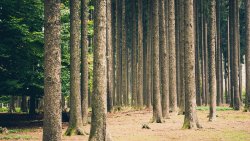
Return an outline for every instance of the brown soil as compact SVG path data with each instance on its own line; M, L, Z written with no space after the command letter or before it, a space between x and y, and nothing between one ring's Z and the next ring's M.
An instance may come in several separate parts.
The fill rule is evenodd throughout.
M171 119L166 119L164 123L149 123L152 116L152 111L143 110L139 111L125 110L125 111L108 115L108 130L112 137L113 141L168 141L172 140L195 141L215 141L250 141L250 112L247 113L239 111L218 111L217 114L218 115L217 120L213 122L208 122L207 116L209 111L198 111L198 117L203 127L202 129L189 130L185 130L181 129L183 123L184 117L183 115L171 116ZM31 129L26 129L22 131L16 133L0 134L0 140L17 140L15 139L24 140L42 140L42 127L34 127ZM84 136L70 136L72 137L63 136L64 141L88 141L88 135ZM141 129L144 124L148 125L151 129ZM63 125L63 133L67 129L67 125L65 122ZM89 133L90 125L85 126L85 131Z

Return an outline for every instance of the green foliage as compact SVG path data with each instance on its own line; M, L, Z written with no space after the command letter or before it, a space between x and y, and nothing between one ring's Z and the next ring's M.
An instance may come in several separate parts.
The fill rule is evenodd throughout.
M37 139L29 135L16 135L8 134L10 135L0 136L0 140L32 140Z
M216 111L224 111L233 110L233 108L229 107L216 107ZM208 111L209 109L209 107L205 106L200 106L195 109L197 110L204 111Z

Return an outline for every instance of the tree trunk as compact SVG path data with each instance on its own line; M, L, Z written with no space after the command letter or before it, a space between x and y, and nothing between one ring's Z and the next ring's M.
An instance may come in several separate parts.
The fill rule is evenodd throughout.
M177 114L178 110L177 109L177 98L176 81L176 54L175 31L175 2L174 0L170 0L168 1L169 7L168 11L169 13L168 22L169 29L168 34L172 36L169 36L169 45L170 49L169 54L170 52L169 61L169 80L169 84L171 84L169 89L170 99L170 110L175 114Z
M45 54L44 63L44 108L43 131L43 141L60 141L62 138L61 134L62 134L62 118L61 99L61 81L60 77L61 73L61 51L60 46L61 48L60 35L60 0L45 0L44 5L44 18L45 22L44 31Z
M27 104L27 99L25 95L22 96L21 107L21 111L23 112L27 112L28 111Z
M154 0L156 1L153 1L152 10L152 20L153 24L152 31L152 37L153 55L153 81L154 79L153 88L153 122L161 123L163 122L162 115L161 101L160 94L160 81L159 62L159 13L158 8L159 8L158 4L158 0Z
M169 76L168 67L168 63L169 59L167 55L167 49L166 38L165 17L164 8L165 8L164 4L164 0L159 0L159 33L160 41L159 43L160 51L161 71L161 85L162 91L161 89L162 95L162 114L164 118L169 118L169 85L168 74Z
M205 58L205 105L207 106L209 102L209 79L208 74L209 76L208 71L208 67L209 69L208 64L208 56L209 58L208 51L208 44L207 46L208 41L207 43L208 37L208 31L207 33L208 26L206 20L205 22L204 41Z
M184 13L185 21L184 19L185 28L184 32L185 38L185 95L186 100L185 105L186 105L185 110L185 114L183 128L184 129L201 128L201 126L198 121L198 118L196 112L196 102L195 104L196 99L196 95L195 78L195 56L194 37L194 29L193 4L193 0L185 0L184 3Z
M133 21L132 24L133 24L132 27L132 37L133 35L132 40L132 104L133 106L137 106L137 53L136 38L136 34L137 36L136 31L136 4L134 1L132 4Z
M88 119L88 22L88 0L81 0L81 38L81 60L82 64L81 71L81 101L82 117L82 121L83 125L85 125L89 122L87 121Z
M107 50L106 55L107 53L107 108L108 112L111 112L113 108L113 90L113 54L112 37L112 21L111 4L111 0L107 0L107 10L106 8L107 16L107 29L106 33L107 37L106 38Z
M234 98L234 109L236 110L240 110L240 105L241 105L240 101L239 92L239 82L238 84L239 78L238 79L239 73L239 20L238 15L239 7L238 0L234 0L233 2L234 10L234 14L233 12L234 18L233 35L234 39L233 37L233 68L233 80Z
M107 135L106 109L107 87L107 79L106 74L107 76L106 57L106 45L107 47L106 40L106 17L106 0L97 0L95 1L94 28L94 56L93 81L93 85L92 106L92 117L89 141L107 141L111 140Z
M36 114L36 110L35 112L36 108L36 96L35 95L31 95L30 98L29 112L29 114Z
M180 91L180 99L179 114L182 115L184 114L185 108L185 82L184 84L185 80L185 76L184 73L185 75L184 60L184 48L185 50L184 41L184 37L185 39L183 32L184 34L184 0L180 0L180 45L179 43L180 51L179 49L180 53L180 87L179 85Z
M246 7L246 111L247 109L250 113L250 1L248 0L245 1Z
M122 94L122 100L123 100L122 102L123 106L127 105L127 55L126 38L126 28L125 17L126 15L125 10L126 12L125 5L125 0L122 0L122 92L121 90Z
M228 68L227 66L228 74L227 73L228 77L228 94L227 92L228 97L227 100L229 105L230 103L231 105L231 59L230 55L231 57L231 52L230 47L231 49L230 38L230 27L229 16L227 19L227 26L228 24L227 29L227 49L228 53L227 64Z
M7 112L11 113L15 113L16 112L15 105L16 97L15 96L11 96L9 103L9 111Z
M117 105L120 106L121 106L121 97L122 99L121 90L121 41L120 43L121 35L121 4L119 0L116 0L116 21L117 25L115 26L117 26L116 31L116 91Z
M112 94L113 106L117 105L116 104L116 74L115 76L116 72L115 65L116 59L115 55L116 56L115 50L116 52L116 29L117 31L116 27L117 23L116 22L116 3L115 1L111 1L111 9L112 21L111 25L112 23L112 36L111 34L112 38L112 56L111 56L113 59L112 58L113 62L112 69L113 73L112 71L113 75L112 73L113 77L111 78L113 78L112 82L113 84L112 83L113 87Z
M138 0L138 78L137 82L138 94L137 101L138 99L138 106L141 107L143 106L143 32L142 15L143 14L142 11L143 9L142 4L142 0Z
M201 9L201 26L200 30L201 34L200 32L201 36L201 50L202 54L201 52L202 58L202 68L201 66L202 74L202 104L205 105L205 98L206 100L205 95L206 95L205 92L206 92L205 85L206 87L205 82L205 56L204 37L205 37L204 34L204 30L205 32L204 27L205 27L204 24L205 23L204 20L204 8L203 4L204 6L203 2L204 3L202 0L200 5Z
M152 86L151 88L152 80L152 0L148 0L148 7L147 11L149 16L148 17L147 34L148 32L147 39L147 108L150 109L152 108Z
M69 125L67 130L64 135L70 136L75 134L80 135L84 134L83 127L82 119L81 104L80 83L80 47L79 49L80 41L80 13L80 1L76 0L71 0L70 3L70 116Z
M215 65L216 59L215 61L216 55L216 17L216 1L214 0L210 0L209 3L209 15L208 40L209 45L208 50L208 54L209 58L208 61L209 67L208 71L209 77L209 84L210 102L210 108L209 117L209 121L214 121L216 118L216 63Z
M221 95L222 97L221 90L221 82L222 84L221 76L220 71L221 73L221 60L220 56L221 52L220 35L221 34L220 31L220 12L221 8L220 5L220 0L216 0L216 23L217 35L216 42L217 40L216 45L216 79L217 83L216 84L217 90L216 94L217 92L216 100L217 106L220 106L221 104Z

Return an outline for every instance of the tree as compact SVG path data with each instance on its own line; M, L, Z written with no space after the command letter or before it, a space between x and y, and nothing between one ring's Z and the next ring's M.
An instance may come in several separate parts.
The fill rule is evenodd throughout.
M107 78L107 109L110 113L112 111L113 107L113 89L113 58L113 54L112 37L112 21L111 4L111 0L107 0L107 31L107 42L106 40L107 46Z
M93 71L94 76L93 81L93 85L92 106L92 115L91 120L92 118L90 132L89 141L106 141L111 140L107 135L106 109L107 87L107 79L106 74L107 76L106 57L106 46L107 48L106 39L106 17L107 19L106 10L106 0L97 0L95 1L94 26L94 67Z
M87 124L88 122L88 22L88 0L81 0L81 60L82 64L81 71L81 101L82 117L82 121L83 125Z
M61 72L61 55L60 42L61 44L60 37L60 0L44 0L44 20L45 18L44 32L45 53L44 60L44 109L43 132L43 141L57 141L61 140L62 129L61 108L61 76L60 78Z
M168 63L169 59L167 55L167 50L166 37L165 14L164 9L165 11L165 1L163 0L159 0L159 32L160 40L159 45L160 49L161 67L161 77L162 95L162 114L164 118L169 118L169 82L168 78L169 74Z
M216 4L215 0L210 0L209 3L209 12L210 10L209 19L209 28L208 32L209 38L208 37L209 43L208 52L209 60L208 58L209 66L209 84L210 102L210 108L209 117L209 121L214 121L216 118L216 69L215 62L216 53L215 55L216 41Z
M133 106L137 106L137 54L136 37L136 33L135 35L136 31L136 2L134 2L132 3L133 19L132 18L133 23L132 28L133 32L132 45L132 79L133 77L132 82L132 104Z
M196 96L195 77L195 55L194 36L194 28L193 23L194 25L193 8L193 0L185 0L184 5L184 12L185 18L184 22L185 28L184 32L185 38L185 87L185 99L186 97L185 106L185 114L183 128L184 129L201 128L201 126L199 123L198 118L196 112Z
M245 2L246 6L246 98L247 96L246 103L246 108L249 112L250 110L250 1L246 0Z
M169 74L172 74L170 75L169 76L169 84L171 84L169 89L170 99L170 109L173 113L177 114L177 99L176 82L176 53L175 36L175 0L168 0L169 7L168 10L169 17L168 18L168 25L169 29L168 34L172 36L168 36L169 38L169 49L170 47L169 56Z
M80 1L76 0L71 0L70 3L70 119L68 128L65 134L70 136L75 134L82 135L84 134L83 127L81 109L80 85L80 47L79 49L80 41L80 37L79 39L80 31Z
M143 12L142 14L143 6L142 8L143 4L142 6L142 0L138 0L138 79L137 83L138 91L138 99L137 97L138 102L138 106L141 107L143 106L143 29L142 18Z
M152 20L153 24L152 31L152 37L153 55L153 81L154 79L153 88L153 117L152 121L154 122L161 123L163 122L162 115L162 111L161 104L160 99L161 101L160 94L160 81L159 62L159 21L158 0L154 0L156 1L153 1L152 10L153 8L152 15Z

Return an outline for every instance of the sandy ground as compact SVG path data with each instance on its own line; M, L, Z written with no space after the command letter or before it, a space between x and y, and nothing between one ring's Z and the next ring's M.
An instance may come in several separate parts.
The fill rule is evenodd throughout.
M144 111L134 111L129 110L121 112L108 115L108 130L112 137L113 141L173 141L171 140L178 141L176 140L185 141L237 141L250 141L250 112L247 113L239 111L218 111L217 114L218 115L217 120L213 122L208 122L207 116L209 111L198 111L198 117L203 127L202 129L190 130L185 130L181 129L184 120L184 116L182 115L171 116L171 119L166 119L164 123L149 123L152 116L152 111L142 110ZM42 130L41 126L36 128L16 133L10 133L6 135L0 135L0 140L17 140L15 139L24 140L42 140ZM73 136L69 137L63 136L64 141L88 141L88 135L84 136ZM142 124L147 124L151 129L142 129ZM84 127L86 132L89 132L90 128L90 125ZM63 132L67 129L67 123L64 123Z

